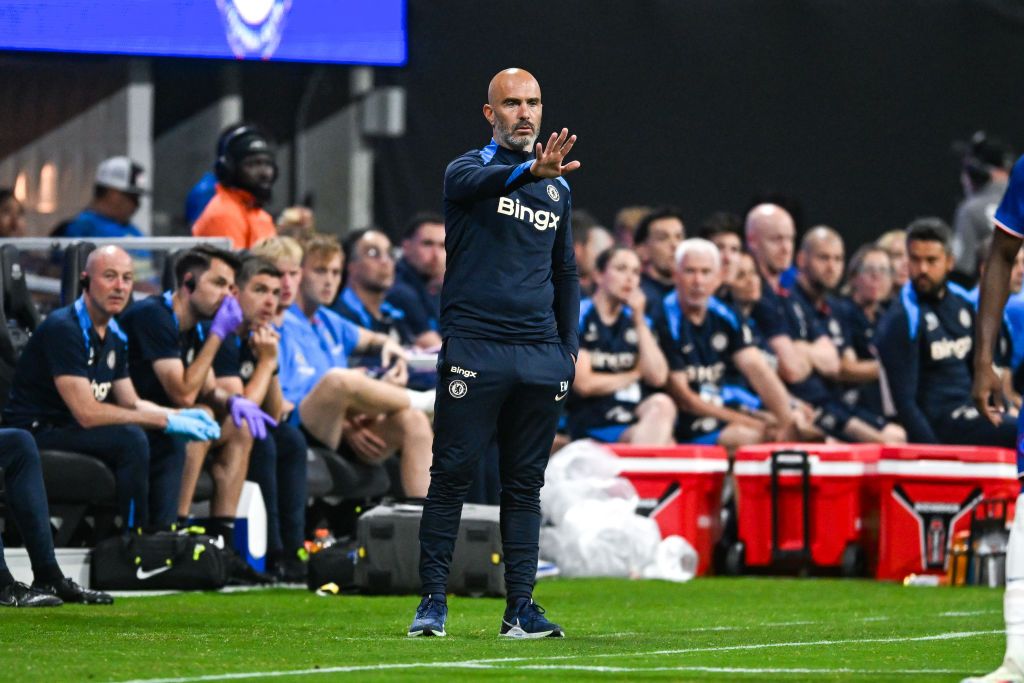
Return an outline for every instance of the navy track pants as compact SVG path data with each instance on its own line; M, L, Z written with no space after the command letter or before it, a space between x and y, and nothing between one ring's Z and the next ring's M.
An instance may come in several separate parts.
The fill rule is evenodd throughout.
M576 371L570 353L559 343L509 344L487 340L452 337L446 340L438 360L439 376L435 409L435 432L431 480L420 528L420 572L423 594L445 592L462 506L481 459L494 437L498 444L501 491L501 527L507 593L509 597L531 596L535 580L541 517L540 492L557 424Z

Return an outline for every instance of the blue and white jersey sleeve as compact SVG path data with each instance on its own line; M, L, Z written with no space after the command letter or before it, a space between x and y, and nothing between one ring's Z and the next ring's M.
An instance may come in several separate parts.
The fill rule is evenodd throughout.
M483 199L508 195L515 190L539 179L529 171L534 159L528 159L517 165L490 164L498 147L496 141L492 140L484 149L465 154L451 162L447 168L444 179L444 195L446 199L457 202L470 203Z
M1008 186L1000 204L997 209L994 218L994 224L1013 236L1024 239L1024 155L1016 163L1012 171Z

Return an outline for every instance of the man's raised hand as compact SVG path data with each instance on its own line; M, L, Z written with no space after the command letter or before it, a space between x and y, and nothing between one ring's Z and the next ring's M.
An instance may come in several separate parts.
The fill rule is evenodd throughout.
M534 176L541 178L553 178L562 176L579 168L581 164L578 159L563 165L563 160L571 150L577 138L576 135L569 135L567 128L563 128L560 133L552 133L546 145L536 144L536 159L529 169Z

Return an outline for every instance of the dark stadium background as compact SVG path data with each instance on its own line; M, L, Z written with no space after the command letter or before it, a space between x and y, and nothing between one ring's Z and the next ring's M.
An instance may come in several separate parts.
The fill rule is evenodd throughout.
M610 3L530 0L498 4L467 0L409 0L409 59L406 67L374 69L377 85L396 84L407 89L406 136L377 142L375 213L377 223L394 233L414 210L440 207L440 183L445 164L461 152L487 143L488 129L480 114L487 81L499 68L518 64L536 73L545 92L545 131L564 124L580 135L577 153L585 167L573 180L575 201L608 225L623 204L678 203L692 228L713 209L744 210L755 192L784 192L802 201L802 227L824 221L838 228L853 246L924 213L950 217L960 193L951 142L981 127L1024 148L1024 9L1010 0L917 0L842 2L835 0L666 0ZM0 99L9 113L7 130L0 131L0 157L119 87L127 70L127 59L5 53L0 74ZM307 126L337 110L348 98L348 68L275 63L242 63L240 84L246 117L265 122L282 141L291 137L303 87L319 68L321 83L307 116ZM155 136L212 102L219 94L219 61L158 59L154 60ZM46 79L61 95L42 99L21 97L19 87L32 78ZM299 201L294 185L284 193Z

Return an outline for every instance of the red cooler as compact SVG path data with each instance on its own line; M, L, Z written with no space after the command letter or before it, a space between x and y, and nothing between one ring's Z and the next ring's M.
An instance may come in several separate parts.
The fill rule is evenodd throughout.
M703 575L709 571L714 546L720 534L720 520L722 489L728 466L728 458L725 450L717 446L686 445L658 447L611 444L610 449L619 456L622 464L621 475L633 484L641 499L640 509L646 508L659 526L663 537L678 535L686 539L698 552L698 574Z
M873 536L877 528L877 507L871 483L878 454L878 446L842 444L765 444L740 448L736 454L734 468L739 542L730 549L726 558L726 573L740 574L748 567L788 571L820 568L839 568L844 576L859 576L867 573Z
M911 573L941 574L945 572L949 548L956 532L969 530L971 512L983 498L1016 498L1019 490L1014 452L1004 448L964 446L905 445L881 447L878 465L878 483L881 507L877 579L902 580Z

